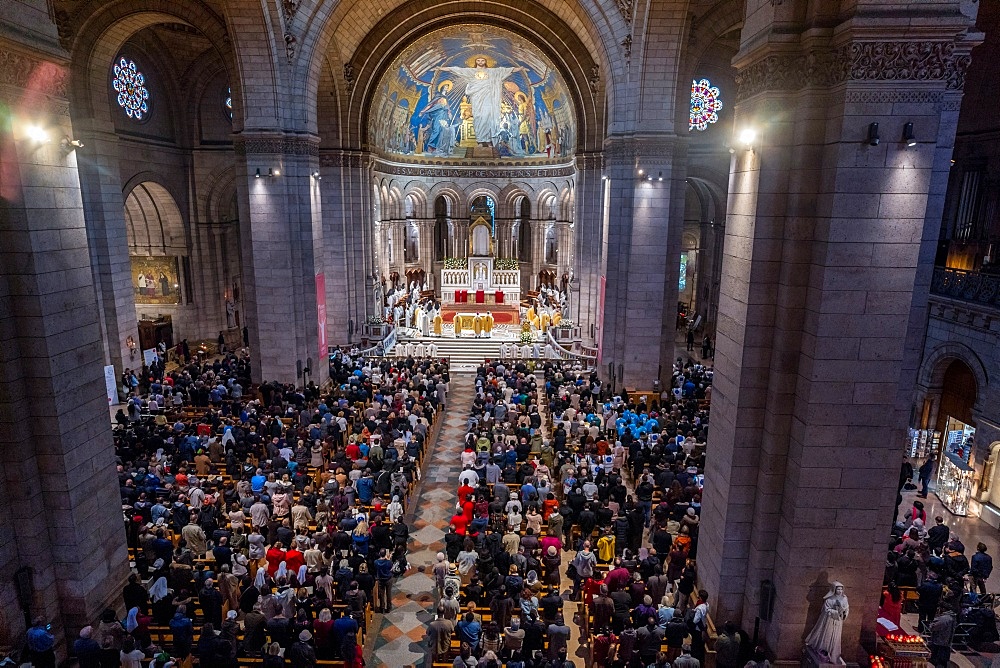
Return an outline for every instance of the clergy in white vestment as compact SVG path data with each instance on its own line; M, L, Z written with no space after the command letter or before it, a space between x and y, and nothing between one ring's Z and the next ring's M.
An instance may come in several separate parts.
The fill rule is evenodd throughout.
M415 347L415 356L418 358L423 358L425 355L425 347L423 342L418 342Z
M415 351L415 347L412 341L408 342L407 343L405 348L407 357L412 357Z
M431 342L428 346L427 350L429 357L433 358L437 356L438 348L435 343Z

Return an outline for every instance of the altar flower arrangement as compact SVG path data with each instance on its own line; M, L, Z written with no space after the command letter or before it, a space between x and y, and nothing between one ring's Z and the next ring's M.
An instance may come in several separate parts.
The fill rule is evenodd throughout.
M468 258L446 257L444 260L444 269L468 269Z
M519 267L519 261L515 258L494 258L494 270L517 270Z
M534 337L530 330L522 330L520 337L520 343L525 344L533 343Z

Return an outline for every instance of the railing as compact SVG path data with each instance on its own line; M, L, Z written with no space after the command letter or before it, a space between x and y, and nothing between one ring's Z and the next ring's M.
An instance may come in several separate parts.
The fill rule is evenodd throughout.
M588 354L580 354L569 351L555 340L551 328L546 332L549 343L560 359L571 361L579 361L588 369L592 369L596 367L597 360L596 349L592 355ZM585 353L588 349L584 349Z
M1000 307L1000 276L947 268L935 268L931 286L931 293L971 302Z
M373 346L361 351L360 354L365 357L382 357L395 346L397 338L397 329L394 325L387 335L380 341Z
M519 286L520 280L520 270L493 270L492 275L492 280L493 284L499 287L515 287Z
M468 269L464 269L454 270L446 269L442 271L442 286L453 286L462 287L469 284L469 273Z

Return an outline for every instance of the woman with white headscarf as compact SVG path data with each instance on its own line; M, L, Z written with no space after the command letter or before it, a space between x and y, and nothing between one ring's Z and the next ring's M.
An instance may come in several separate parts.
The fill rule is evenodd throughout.
M157 626L164 626L168 625L175 612L170 591L167 586L167 578L161 576L154 581L150 587L149 592L151 603L151 614Z

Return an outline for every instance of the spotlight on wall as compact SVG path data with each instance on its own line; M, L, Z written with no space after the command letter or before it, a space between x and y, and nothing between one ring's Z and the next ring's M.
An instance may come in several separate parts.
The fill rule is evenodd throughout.
M644 170L640 168L638 171L638 175L641 176L643 176L645 172L644 171Z
M319 171L320 170L316 170L312 172L312 176L316 179L321 181L322 177Z
M657 180L661 182L663 181L662 171L658 173L658 178Z
M257 168L255 174L255 178L259 179L261 176L260 168Z
M60 142L60 147L64 153L68 154L78 148L84 148L84 143L79 140L74 140L67 136L65 136Z
M867 143L871 146L875 146L879 145L880 141L879 130L879 122L871 122L868 127Z
M268 172L267 176L269 177L273 177L280 174L280 172L276 172L273 168L268 168Z
M49 143L50 139L48 132L42 127L35 125L30 125L25 128L25 133L28 139L37 144Z
M745 150L753 150L753 145L756 139L756 130L752 128L744 128L740 133L738 139L739 142Z
M607 175L602 175L601 179L602 181L606 181L608 179Z
M912 147L916 145L917 141L914 135L913 122L908 122L904 124L903 131L902 140L908 147Z

